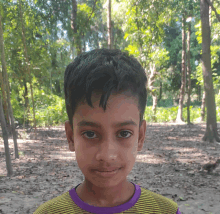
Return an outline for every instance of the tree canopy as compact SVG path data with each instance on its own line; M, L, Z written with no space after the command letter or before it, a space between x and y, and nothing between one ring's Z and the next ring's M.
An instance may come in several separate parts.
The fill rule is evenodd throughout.
M56 124L66 119L63 86L63 77L65 68L79 53L96 48L108 48L107 12L108 0L57 0L53 1L37 0L10 0L0 2L6 63L10 86L12 108L17 124L33 125L33 107L36 111L36 126ZM111 0L111 9L112 48L117 48L128 52L136 57L145 69L149 81L147 86L149 94L148 105L153 105L152 100L157 101L155 105L176 108L180 94L182 67L182 17L186 19L186 32L188 28L187 23L191 23L190 54L191 75L190 76L192 84L191 105L200 108L204 86L202 67L202 31L200 13L200 1L168 1L163 0L151 1L141 0L137 1L131 0ZM219 107L220 103L220 71L219 52L220 40L219 36L220 24L218 18L220 11L220 5L219 1L214 1L210 15L211 39L211 63L213 83L217 106L217 120L220 119ZM1 88L4 109L4 87L2 83ZM154 107L154 117L150 118L156 120L156 110ZM182 104L186 107L186 99ZM33 92L32 100L31 87Z

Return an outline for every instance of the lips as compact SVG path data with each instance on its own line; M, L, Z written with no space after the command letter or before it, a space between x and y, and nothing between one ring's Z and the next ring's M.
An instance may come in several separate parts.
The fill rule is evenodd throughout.
M96 169L96 171L103 172L110 172L120 169L119 167L115 168L117 167L113 167L109 168L102 168Z
M115 168L100 168L94 171L94 172L99 178L108 179L112 177L117 175L121 168L117 168L113 167Z

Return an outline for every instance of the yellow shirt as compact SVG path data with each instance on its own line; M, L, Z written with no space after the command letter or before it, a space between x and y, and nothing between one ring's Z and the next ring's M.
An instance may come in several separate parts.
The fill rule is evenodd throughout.
M33 214L86 214L90 213L101 214L181 214L178 210L178 205L173 201L161 195L157 194L139 186L135 184L135 193L129 201L124 204L118 206L112 207L96 207L88 204L84 202L80 199L76 193L75 188L41 205Z

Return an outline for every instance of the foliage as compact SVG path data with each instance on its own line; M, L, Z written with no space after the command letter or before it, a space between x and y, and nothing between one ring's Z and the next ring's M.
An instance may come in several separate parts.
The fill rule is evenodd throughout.
M158 106L156 115L157 122L174 122L176 118L176 115L178 110L178 106L173 106L169 107L159 107ZM200 107L190 106L190 110L191 122L198 122L200 121L201 113L201 109ZM145 114L144 116L147 122L153 122L153 113L152 108L151 106L147 106L146 109ZM220 94L219 94L215 96L216 104L216 109L217 121L220 122ZM183 117L186 122L187 116L187 107L184 107L183 110ZM172 101L168 99L168 101L166 100L168 103L165 102L165 106L169 106L169 105ZM149 104L151 102L150 100Z
M162 1L160 6L157 2L143 1L136 2L132 0L127 2L126 22L123 28L125 32L125 39L130 43L126 49L132 54L138 58L141 63L145 68L148 67L150 62L155 60L151 58L151 54L156 51L154 50L161 49L162 51L163 47L160 44L162 41L164 34L164 25L169 19L169 12L165 12L162 8L163 4L167 4Z
M36 105L36 118L38 126L49 126L53 125L62 124L67 120L67 116L65 106L65 100L56 95L51 94L47 94L42 90L35 90L35 95L34 93ZM157 122L175 122L176 116L178 110L178 106L172 106L172 107L158 107L156 115ZM18 102L15 92L12 95L12 104L15 117L19 124L23 124L24 120L24 108L22 108L22 102ZM191 122L198 122L201 115L201 111L200 107L196 107L190 106L191 118ZM144 117L149 122L153 122L153 112L151 106L147 106ZM220 121L220 94L216 96L216 102L217 110L216 108L217 117L217 121ZM183 117L186 121L187 115L187 106L183 110ZM33 115L26 115L31 119ZM171 100L166 104L168 105L172 102Z
M64 123L67 118L66 110L65 105L65 100L62 98L56 95L52 94L46 94L43 89L39 90L35 88L34 95L35 99L36 115L36 122L38 126L43 126L56 125L62 123ZM25 109L23 106L22 95L18 96L14 93L12 93L12 103L14 115L19 124L23 124L27 119L32 120L32 114L26 114L28 113L26 111L25 113ZM32 113L32 109L31 108L31 113ZM29 104L32 105L32 103Z
M156 122L175 122L176 117L178 109L178 106L174 107L167 107L169 108L159 107L157 108L156 117ZM195 122L200 118L201 114L201 109L198 107L194 108L193 106L190 106L191 121L194 122ZM154 121L153 112L151 107L147 107L145 113L145 118L147 122L152 122ZM183 109L183 117L186 122L187 114L187 107L186 107L184 108Z
M112 0L112 22L114 43L112 47L126 50L137 58L144 67L149 80L151 73L151 68L155 67L156 73L153 80L153 88L150 92L159 95L159 87L162 83L162 97L158 104L158 111L156 116L158 121L174 121L177 111L174 101L178 99L179 90L181 83L181 65L182 37L181 33L182 29L181 22L182 15L186 14L186 18L192 15L191 24L191 42L192 95L196 94L203 85L203 79L201 62L201 30L199 1L169 1L160 0L156 1L134 0ZM63 1L21 0L21 4L29 60L36 108L37 125L50 125L58 123L63 123L66 117L64 100L63 83L64 70L73 59L75 55L73 40L74 35L71 23L72 1L68 0ZM16 120L20 123L32 119L29 79L27 72L22 39L22 33L19 12L18 1L9 0L0 2L2 17L6 60L10 84L12 104ZM77 34L82 46L82 51L96 48L107 47L107 0L77 0ZM216 94L220 89L220 25L213 11L211 17L211 43L213 82ZM191 117L194 122L200 115L200 110L193 105L191 109ZM217 118L220 119L220 96L216 95ZM152 117L151 107L147 107L147 117L150 122ZM214 0L214 5L219 12L219 3ZM24 99L27 87L28 102ZM152 100L149 95L148 104L152 104ZM185 107L182 115L186 118L186 112Z
M213 37L210 48L211 50L211 62L213 79L213 83L214 87L219 89L218 85L220 84L220 79L219 64L220 50L219 52L220 46L219 40L218 38L218 34L213 34ZM197 67L196 68L196 73L192 76L198 80L198 84L203 85L203 81L202 66L202 62L199 62ZM201 21L197 21L199 22L195 25L195 27L197 30L195 34L197 37L198 44L201 44L202 42L201 25ZM215 22L213 28L215 33L216 29L220 29L220 24ZM215 25L215 28L214 27Z

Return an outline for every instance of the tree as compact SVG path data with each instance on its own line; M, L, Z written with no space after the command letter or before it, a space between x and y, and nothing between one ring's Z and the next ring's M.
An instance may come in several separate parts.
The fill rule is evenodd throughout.
M111 17L111 0L107 0L108 6L107 21L108 35L108 49L112 49L112 32Z
M216 17L220 23L220 16L217 11L213 5L213 4L210 0L206 0L206 1L210 6L215 13Z
M29 125L30 120L34 125L33 114L33 105L28 70L27 66L30 67L32 81L33 97L36 94L34 88L40 89L42 87L47 91L45 86L49 85L49 76L50 66L49 68L50 57L48 48L50 41L48 38L49 31L44 19L41 15L41 11L35 7L34 1L21 1L22 11L22 18L25 31L25 37L28 56L28 65L26 62L26 54L24 48L23 42L22 27L20 19L20 11L19 2L10 0L11 1L4 1L3 6L4 16L3 16L4 40L6 60L8 75L10 83L10 87L13 111L17 122L20 124ZM34 103L36 106L37 102L35 97Z
M7 104L6 91L5 81L4 83L2 72L0 72L1 87L2 91L3 101L3 107L5 115L6 120L6 124L8 124L8 128L10 126L9 115Z
M155 122L157 121L156 116L156 111L158 99L157 90L155 86L154 85L156 78L158 74L157 69L156 71L156 66L155 64L151 64L150 66L148 78L148 90L151 94L153 99L153 104L152 108L153 114L153 121Z
M204 87L206 94L207 119L206 124L206 131L204 136L203 139L205 141L213 142L214 139L219 142L220 142L220 138L219 138L217 130L216 114L215 93L214 95L213 83L211 65L210 43L211 43L210 33L209 16L209 5L206 0L200 0L200 11L201 15L202 33L202 66L204 82Z
M185 92L186 78L186 28L186 23L185 14L183 14L182 19L182 66L181 83L180 93L179 102L179 106L177 115L176 122L183 122L183 104Z
M32 103L33 107L33 118L35 130L35 136L36 134L36 126L35 109L33 93L32 79L31 74L28 56L27 46L26 43L25 28L23 20L22 9L21 4L21 0L19 0L19 12L21 24L22 41L23 43L24 52L26 65L27 75L29 80L31 92Z
M7 100L8 108L11 124L13 137L14 145L15 154L15 158L19 158L17 142L17 134L15 128L14 118L11 104L10 93L8 77L6 64L5 57L4 44L3 37L2 22L1 9L0 11L0 43L1 55L2 71L4 75L4 80L6 87ZM3 88L2 91L4 90Z
M203 94L201 106L201 121L205 121L205 110L206 102L205 104L206 97L206 93L204 89Z
M128 51L137 58L145 69L148 78L148 82L147 89L149 93L153 98L153 108L152 108L154 116L153 118L156 122L156 109L161 79L165 79L167 62L169 60L168 53L165 48L162 41L165 35L164 29L165 25L169 23L170 13L164 11L163 8L167 7L167 1L153 1L155 2L147 1L139 1L139 2L131 0L132 1L127 2L127 9L125 21L125 38L129 43L126 49Z
M76 0L72 0L72 5L71 22L71 27L73 31L73 39L74 43L77 53L77 55L81 54L82 50L82 47L80 37L78 30L77 19L77 2Z
M187 91L187 124L189 125L191 123L190 120L190 104L191 98L190 100L191 92L191 71L190 58L191 60L190 53L190 45L191 29L191 19L189 23L188 21L188 25L187 40L187 80L188 78L187 84L188 82Z
M153 110L153 115L152 119L156 122L157 121L156 114L158 99L160 92L161 79L166 79L166 75L164 74L166 70L166 66L168 59L169 61L168 53L166 50L160 47L154 47L154 51L149 55L149 58L152 60L146 68L146 73L148 78L148 82L147 89L150 95L151 93L153 100L152 112Z
M97 0L94 0L92 9L88 4L82 3L81 4L75 0L72 0L72 4L71 21L71 28L73 32L73 42L76 49L77 55L78 55L84 51L85 51L86 47L86 38L85 40L86 35L93 25L92 20L94 16L94 13L97 2ZM70 35L72 35L71 32Z
M3 107L5 115L6 120L6 124L9 126L10 126L9 115L9 113L7 103L6 89L5 80L4 82L5 76L4 77L5 73L3 71L1 74L0 72L1 86L2 90L3 102ZM4 12L3 11L2 4L1 2L0 9L0 13ZM2 14L0 18L1 19L0 21L2 21ZM1 37L3 43L3 36ZM1 31L2 29L2 24L1 26ZM2 45L1 52L3 47ZM3 33L1 34L3 35Z
M6 160L7 176L11 176L13 174L13 170L12 170L10 154L8 143L8 137L6 125L3 109L1 95L0 96L0 119L2 130L4 142L5 154Z

